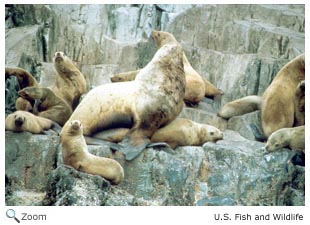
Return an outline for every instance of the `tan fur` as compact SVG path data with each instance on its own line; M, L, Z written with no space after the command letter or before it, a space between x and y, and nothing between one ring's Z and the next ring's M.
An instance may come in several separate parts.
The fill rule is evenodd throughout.
M295 96L295 119L294 126L298 126L305 125L305 81L301 81L297 87L296 89Z
M9 131L20 132L27 131L35 134L39 134L44 132L46 130L50 129L53 125L51 120L34 115L31 113L24 111L16 111L15 113L9 114L5 120L5 130Z
M72 61L62 52L56 52L54 56L54 65L57 72L56 80L54 84L51 88L55 94L65 101L71 108L73 110L75 109L79 102L81 95L87 92L87 88L86 81L83 75Z
M259 105L260 97L248 96L238 100L229 103L222 107L218 114L220 116L224 118L229 118L233 116L240 115L259 109L261 109L262 125L264 136L268 137L276 130L287 127L288 128L293 126L296 115L295 110L296 98L300 98L299 106L304 105L303 100L302 93L296 97L296 89L299 83L305 79L305 55L302 54L289 62L280 70L269 86L265 91L261 99L260 108ZM296 124L302 124L302 112L301 115L297 115L300 121Z
M283 67L278 73L269 86L265 91L262 97L261 110L262 125L263 131L265 136L268 137L275 131L282 128L288 128L294 126L294 112L295 92L296 88L301 81L305 79L305 55L303 54L292 60Z
M89 153L87 147L83 134L83 130L82 125L79 120L71 120L68 124L61 132L62 156L65 164L71 166L77 170L91 174L95 175L99 175L106 179L111 181L114 184L118 184L122 181L124 177L124 173L123 169L120 164L116 161L112 159L101 157L96 156Z
M153 142L165 142L170 145L173 149L179 146L199 146L209 141L212 142L223 139L223 135L220 130L212 126L204 124L197 123L185 118L177 118L167 125L159 129L152 135L151 140ZM99 134L94 136L107 141L114 142L120 142L128 133L129 129L123 128L113 129L107 130Z
M38 87L39 85L35 78L28 72L25 70L21 68L16 67L10 68L11 67L6 67L5 70L5 77L7 78L11 76L15 76L16 77L19 84L20 89L30 86ZM28 100L18 97L15 103L15 106L16 110L26 111L31 112L33 109L32 104L34 103Z
M267 151L272 152L282 148L286 148L286 147L291 149L294 150L305 152L305 126L297 126L299 127L289 128L283 128L278 130L271 134L269 138L265 147Z
M197 123L185 118L177 118L166 126L156 131L153 135L151 139L152 142L165 142L170 145L170 147L174 149L178 146L200 146L206 142L210 141L211 142L215 142L219 140L223 139L223 133L218 129L212 126L204 124Z
M186 56L184 52L183 53L183 60L184 68L186 79L186 90L184 99L187 103L188 102L196 104L202 100L204 96L212 97L218 95L222 95L223 93L222 91L218 89L207 80L202 78L200 74L199 74L193 69ZM152 36L155 42L156 42L157 48L159 48L165 44L178 43L174 36L170 33L162 31L158 31L154 30L153 32L152 30Z
M83 131L84 135L91 136L101 131L122 126L118 124L120 121L131 120L131 129L127 135L131 146L141 146L147 144L151 136L158 128L167 124L176 118L183 108L183 100L185 89L185 79L182 60L182 48L178 45L166 45L159 49L149 64L139 72L135 80L130 82L112 83L98 86L91 90L83 99L64 126L64 128L69 125L71 120L80 120L84 126Z
M52 90L48 88L36 87L27 87L19 91L19 95L25 99L37 99L41 100L41 102L38 109L38 114L36 115L46 118L50 119L56 122L61 126L65 124L65 123L69 118L72 113L71 107L63 100L57 96L56 96Z
M76 107L82 94L86 93L87 90L86 81L83 75L70 59L62 52L56 52L54 58L54 65L57 72L55 79L55 83L49 87L53 91L55 95L64 100L71 108L73 111ZM10 76L16 76L19 83L20 88L22 89L26 87L39 87L39 85L35 78L28 72L21 68L11 68L5 67L5 74L6 78ZM21 110L29 111L29 103L33 108L33 101L20 98L16 103L16 109Z
M131 81L135 80L136 76L140 71L141 70L136 70L134 71L124 72L117 74L114 75L111 79L112 82L120 82Z
M218 113L217 115L225 119L228 119L234 116L237 116L252 112L260 109L261 99L261 97L259 96L247 96L240 99L235 100L224 105Z

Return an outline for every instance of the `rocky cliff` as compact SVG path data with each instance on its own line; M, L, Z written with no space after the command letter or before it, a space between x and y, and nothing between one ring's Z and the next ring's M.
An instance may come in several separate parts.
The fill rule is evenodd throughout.
M303 160L296 157L288 162L292 152L286 149L275 153L265 154L262 143L256 142L248 127L250 122L260 125L260 116L258 111L226 121L216 116L218 109L229 101L248 95L261 95L282 66L297 55L305 51L305 5L5 5L6 40L6 65L19 66L28 70L38 79L43 86L47 86L53 82L54 70L52 58L55 51L63 51L76 62L86 78L89 88L109 82L114 73L123 72L143 67L152 57L156 50L155 44L150 37L150 33L153 29L170 31L182 45L191 64L202 75L226 93L222 96L211 99L206 98L195 108L185 107L180 116L186 117L198 122L214 125L224 131L224 139L215 144L207 143L201 147L179 147L174 152L148 148L137 158L130 162L126 161L119 155L114 153L106 146L89 146L90 152L97 155L116 158L125 169L125 180L120 186L113 186L99 177L78 172L62 164L61 149L58 136L6 132L6 205L304 205L305 178L304 167L296 164L302 164ZM6 81L6 113L14 111L14 102L17 95L18 86L12 77Z

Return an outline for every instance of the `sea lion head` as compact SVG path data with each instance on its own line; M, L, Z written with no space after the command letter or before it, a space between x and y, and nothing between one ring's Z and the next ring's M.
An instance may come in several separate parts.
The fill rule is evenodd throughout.
M162 31L153 30L151 34L153 39L155 42L157 46L157 48L161 48L163 45L168 44L174 44L178 43L173 35L170 33Z
M15 112L14 117L14 123L17 130L21 130L25 122L25 118L21 113L17 112Z
M200 134L204 140L204 142L208 142L207 141L211 142L215 142L223 139L223 134L220 130L213 126L204 124L201 128L201 132Z
M82 135L83 128L81 122L78 120L72 120L69 125L69 129L68 132L72 135Z
M72 72L72 70L76 70L76 67L69 57L64 54L66 53L60 52L56 52L54 55L54 66L56 70L59 74L71 74Z
M277 150L278 149L285 147L287 145L285 136L286 136L282 129L277 131L276 131L271 134L266 143L265 148L268 152L272 152Z

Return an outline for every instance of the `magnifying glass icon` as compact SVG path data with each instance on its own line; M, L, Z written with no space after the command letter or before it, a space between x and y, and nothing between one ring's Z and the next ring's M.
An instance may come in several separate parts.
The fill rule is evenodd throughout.
M19 224L20 222L15 216L15 211L12 209L8 209L6 213L6 216L9 218L14 218L16 222L17 221Z

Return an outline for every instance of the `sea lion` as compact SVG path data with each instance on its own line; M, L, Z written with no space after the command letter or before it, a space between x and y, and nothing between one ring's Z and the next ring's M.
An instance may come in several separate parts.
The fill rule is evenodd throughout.
M271 134L268 139L267 144L266 142L265 148L268 152L272 152L282 148L288 147L292 150L296 150L301 152L305 152L305 126L297 126L299 127L287 128L283 128L276 131Z
M258 96L252 95L254 96L247 96L240 99L235 100L224 105L221 109L217 114L219 116L225 119L228 119L232 117L241 115L252 112L258 110L260 110L261 98L262 97Z
M152 135L151 140L153 142L166 142L170 147L174 149L178 146L200 146L209 141L212 142L223 139L223 134L220 130L215 127L209 125L197 123L185 118L177 118L166 126L158 130Z
M154 132L151 138L151 142L159 143L167 143L170 147L174 149L179 146L200 146L206 142L215 142L219 140L223 139L223 134L220 130L215 127L209 125L197 123L188 119L184 118L177 118L170 123ZM101 139L108 141L116 143L122 141L127 134L129 130L128 128L117 128L104 131L93 136ZM151 144L147 146L154 146Z
M184 68L186 79L186 86L185 99L184 97L185 102L189 102L191 104L196 104L203 100L204 96L211 97L218 95L222 95L223 91L219 90L206 79L203 79L201 75L196 72L192 67L183 51L183 60ZM178 43L173 34L167 32L152 30L152 36L158 48L166 44Z
M288 128L294 126L294 112L295 92L296 88L301 81L305 79L305 54L303 54L298 56L286 64L278 73L269 86L265 91L262 97L261 107L261 111L262 125L264 135L268 137L275 131L282 128Z
M39 113L35 114L41 117L47 118L56 122L60 125L63 126L65 123L69 118L72 113L71 107L63 100L60 97L56 96L52 90L48 88L38 87L27 87L18 92L18 93L23 99L32 100L38 99L40 102L39 106L37 108L38 112Z
M219 111L218 115L228 119L232 116L239 115L250 112L260 108L262 121L263 135L258 133L254 130L254 135L259 141L267 138L276 130L287 127L288 128L294 126L295 112L295 95L298 84L305 79L305 54L301 54L286 64L277 74L263 94L261 98L247 97L228 103ZM260 106L255 104L259 104L260 101ZM242 105L241 109L238 108ZM254 102L253 99L257 99Z
M217 95L221 95L224 93L213 85L206 79L201 77L192 67L188 61L184 52L183 53L183 61L185 73L186 81L186 89L185 93L184 100L187 104L192 105L198 104L199 102L203 100L204 96L209 97L213 97ZM152 36L155 41L158 48L166 44L179 44L175 38L171 33L160 31L154 31L152 32ZM115 74L111 79L112 82L121 82L130 81L134 80L136 75L138 74L140 70L134 70L136 71L122 72L124 73Z
M121 146L120 150L126 155L126 159L130 160L136 157L150 142L150 138L157 129L167 124L176 118L182 110L184 104L183 101L185 90L185 78L182 58L183 50L179 44L170 44L163 46L158 50L153 58L139 73L134 81L129 82L113 83L101 85L96 87L89 92L85 96L64 126L64 128L69 125L72 120L80 120L83 125L83 132L85 136L92 136L96 133L105 130L120 127L130 128L129 132L120 144Z
M305 82L303 79L298 85L295 92L295 119L294 126L298 126L305 125Z
M115 160L107 158L101 157L96 156L89 153L87 147L83 134L83 127L80 121L76 120L71 120L62 130L61 135L62 153L64 164L71 166L77 170L80 171L95 175L99 175L104 178L108 180L113 184L119 184L123 180L124 176L124 172L122 166Z
M66 56L63 52L56 52L53 59L55 68L57 72L55 79L55 83L49 87L55 94L66 102L71 108L71 110L74 110L79 102L81 95L87 92L87 88L86 81L83 75L71 60L70 58ZM35 78L28 72L21 68L12 68L6 67L5 74L6 72L6 78L10 76L16 76L19 82L20 88L21 89L32 86L39 87L39 85ZM26 100L21 100L20 106L28 105L22 102ZM35 102L30 102L31 106L33 106ZM23 110L18 104L18 109Z
M138 70L133 71L118 73L120 74L115 74L111 79L112 82L120 82L131 81L135 80L136 76L140 71L140 69Z
M60 133L61 127L56 123L48 119L37 116L25 111L17 111L13 113L8 115L5 120L5 130L10 131L16 132L20 132L27 131L36 134L46 133L47 130L52 129L56 131L58 133Z
M62 52L56 52L53 59L55 68L57 72L56 80L54 84L50 87L54 93L66 102L71 108L73 110L75 109L79 102L81 95L87 92L87 88L86 81L83 75L69 57L68 57Z
M17 79L19 86L20 89L22 89L29 86L39 87L39 85L35 78L27 71L21 68L15 67L6 67L5 70L5 77L6 79L11 76L15 76ZM19 97L16 99L15 106L16 110L20 110L25 111L32 112L34 103L34 101L32 100L30 101Z

